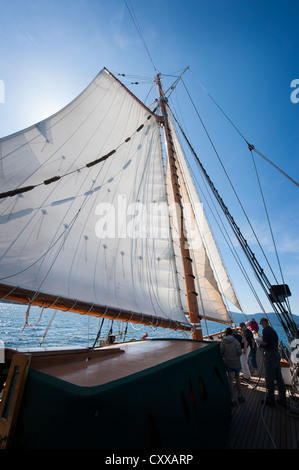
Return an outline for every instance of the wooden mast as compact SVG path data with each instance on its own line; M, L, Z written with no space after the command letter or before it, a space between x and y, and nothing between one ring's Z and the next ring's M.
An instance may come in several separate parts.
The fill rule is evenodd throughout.
M182 258L188 306L190 321L193 327L192 333L194 339L203 339L197 300L198 295L195 289L194 277L192 266L192 260L190 256L189 245L184 230L184 223L183 206L181 200L181 196L179 192L179 181L177 171L177 158L171 132L168 121L168 116L166 106L166 101L162 89L160 74L158 74L156 78L159 92L160 102L160 106L163 118L162 122L166 139L167 153L170 169L172 188L176 207L180 208L179 221L179 239Z

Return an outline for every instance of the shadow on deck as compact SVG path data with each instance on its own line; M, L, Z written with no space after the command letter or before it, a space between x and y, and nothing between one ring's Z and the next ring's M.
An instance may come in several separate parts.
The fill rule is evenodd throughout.
M246 401L232 408L232 419L230 432L227 443L226 449L299 449L299 395L293 393L287 386L287 408L277 405L273 407L263 405L262 401L266 396L266 385L264 377L263 369L262 356L258 357L259 373L259 377L252 377L248 383L241 379L242 391Z

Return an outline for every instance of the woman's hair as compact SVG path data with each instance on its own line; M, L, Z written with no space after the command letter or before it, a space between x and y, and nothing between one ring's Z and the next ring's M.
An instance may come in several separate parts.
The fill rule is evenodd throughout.
M229 327L225 330L227 336L228 335L232 335L233 332L231 328Z

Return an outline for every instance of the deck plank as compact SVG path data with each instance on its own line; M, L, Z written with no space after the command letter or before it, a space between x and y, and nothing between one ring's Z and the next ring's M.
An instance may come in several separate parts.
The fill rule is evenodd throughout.
M281 407L280 404L274 407L264 406L261 401L266 397L266 383L264 377L264 372L261 354L258 359L259 371L259 376L251 378L250 382L246 382L241 379L242 392L245 398L245 403L238 404L236 407L232 408L232 418L230 431L227 442L227 449L299 449L299 415L291 416L290 408ZM288 403L290 407L290 400L291 390L287 390ZM295 394L293 399L299 401L299 395ZM276 398L278 398L278 393L276 389Z

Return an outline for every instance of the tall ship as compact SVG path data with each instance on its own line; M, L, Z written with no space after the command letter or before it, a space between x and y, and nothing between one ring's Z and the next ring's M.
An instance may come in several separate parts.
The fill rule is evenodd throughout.
M1 180L0 297L2 301L27 304L26 325L31 324L30 307L39 306L42 315L44 308L64 312L182 332L185 336L178 339L141 339L119 343L110 335L105 344L96 341L93 348L38 348L24 351L13 348L6 348L1 374L0 435L2 448L55 449L59 448L146 449L220 448L225 446L231 418L229 387L218 341L213 337L202 338L202 321L219 322L219 330L233 322L225 299L242 311L203 208L179 135L193 156L194 161L216 199L286 333L290 344L299 338L297 327L288 308L289 288L287 284L271 284L191 144L177 117L170 107L168 99L181 79L180 75L168 90L164 92L160 73L155 76L158 97L152 106L146 106L114 75L104 68L78 97L56 114L26 129L0 140L1 158ZM298 381L296 363L292 363L290 354L288 360L294 383Z

